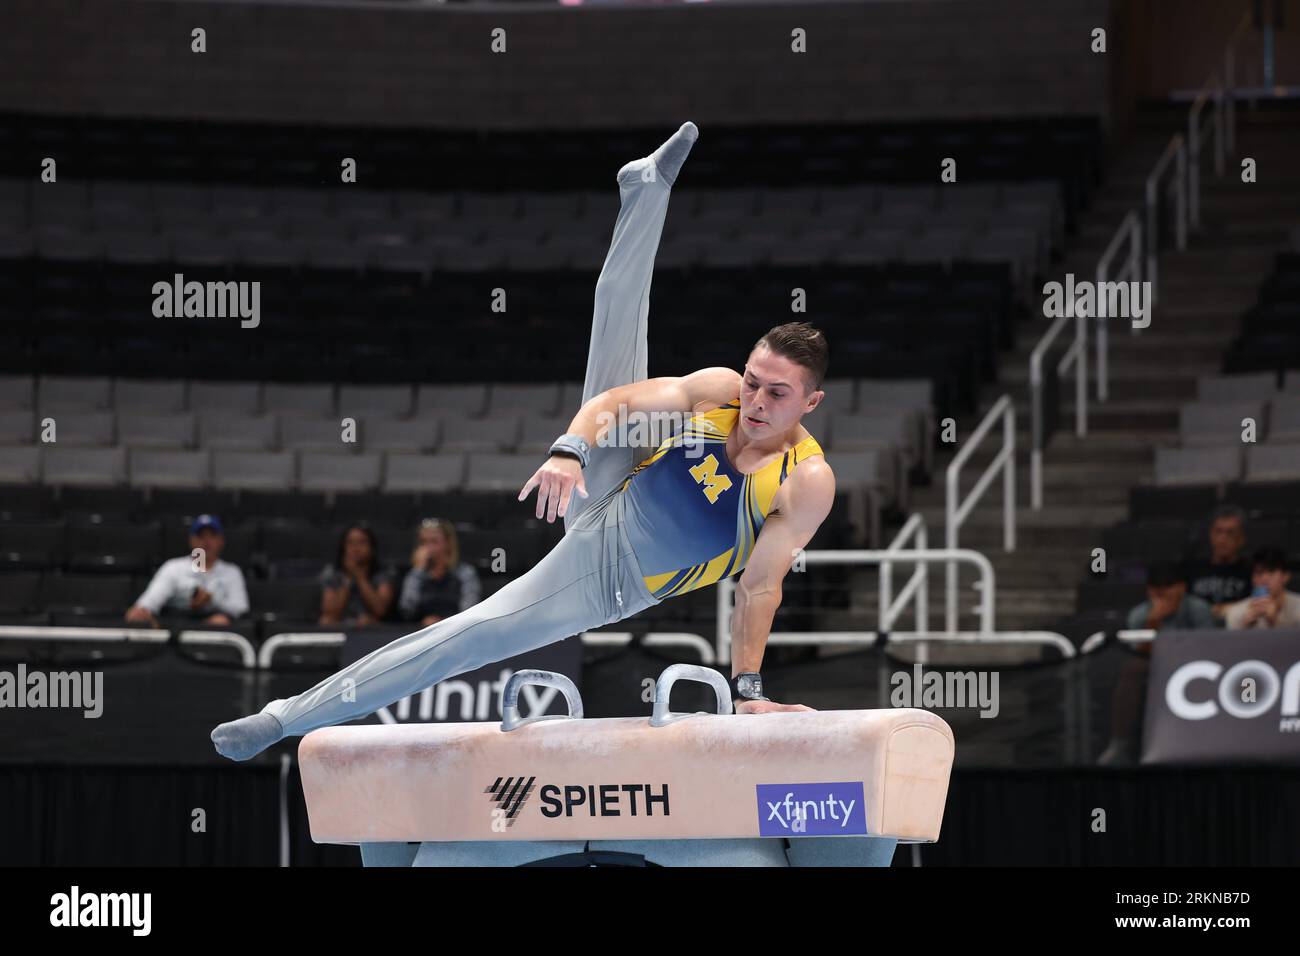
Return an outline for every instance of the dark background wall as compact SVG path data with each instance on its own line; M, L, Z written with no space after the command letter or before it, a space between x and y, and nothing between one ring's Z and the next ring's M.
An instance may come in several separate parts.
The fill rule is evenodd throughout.
M0 6L0 110L157 117L193 117L458 128L509 128L674 125L688 117L702 123L830 122L928 118L1071 114L1105 115L1108 106L1108 59L1089 52L1092 27L1107 25L1113 0L878 0L874 2L576 9L503 7L309 6L295 4L158 0L5 0ZM207 30L208 53L190 53L190 30L199 25ZM490 30L506 29L508 53L490 53ZM791 30L805 28L809 53L791 53Z

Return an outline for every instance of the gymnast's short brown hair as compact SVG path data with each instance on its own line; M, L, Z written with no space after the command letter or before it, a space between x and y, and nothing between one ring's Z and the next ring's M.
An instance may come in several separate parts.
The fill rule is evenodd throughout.
M808 370L807 378L811 385L810 392L821 388L829 364L829 348L825 334L807 322L799 321L776 326L770 330L756 342L754 348L765 346L774 353L785 357Z

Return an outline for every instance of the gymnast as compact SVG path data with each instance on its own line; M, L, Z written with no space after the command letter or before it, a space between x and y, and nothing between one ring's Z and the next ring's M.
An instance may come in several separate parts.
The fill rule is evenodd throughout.
M819 445L799 422L820 404L829 351L824 334L803 322L773 327L752 349L742 373L714 366L679 377L647 378L647 323L653 266L673 186L699 132L689 121L649 156L626 164L616 175L622 203L598 281L581 410L518 495L520 502L536 489L536 517L564 521L565 536L535 567L471 608L395 640L296 696L272 701L256 714L219 725L210 735L219 754L245 761L284 738L352 720L456 675L634 615L648 607L743 571L739 580L732 623L732 691L738 713L812 710L804 705L777 703L764 696L760 668L773 617L781 601L783 578L832 507L836 481ZM685 421L646 458L609 423L667 414Z

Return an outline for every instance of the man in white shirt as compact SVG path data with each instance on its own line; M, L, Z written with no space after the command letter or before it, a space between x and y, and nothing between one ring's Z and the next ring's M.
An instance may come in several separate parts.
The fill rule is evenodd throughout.
M190 528L191 555L170 559L162 564L141 596L126 613L126 621L158 627L158 616L162 613L182 615L206 624L227 625L250 609L243 574L237 566L219 559L224 546L223 528L218 518L212 515L199 515Z
M1262 548L1254 555L1252 577L1254 588L1251 596L1228 605L1225 610L1225 627L1230 630L1257 628L1300 628L1300 595L1285 590L1291 576L1286 554L1280 548Z

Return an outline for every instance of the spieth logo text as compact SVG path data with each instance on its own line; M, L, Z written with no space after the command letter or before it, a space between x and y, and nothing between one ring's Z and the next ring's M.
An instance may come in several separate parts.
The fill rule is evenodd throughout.
M761 837L866 834L864 789L861 781L844 782L793 784L761 784L756 787Z
M547 819L585 817L667 817L671 815L668 785L643 783L567 785L547 784L536 787L536 777L500 777L484 790L503 813L507 826L512 826L534 791L539 795L541 815Z

